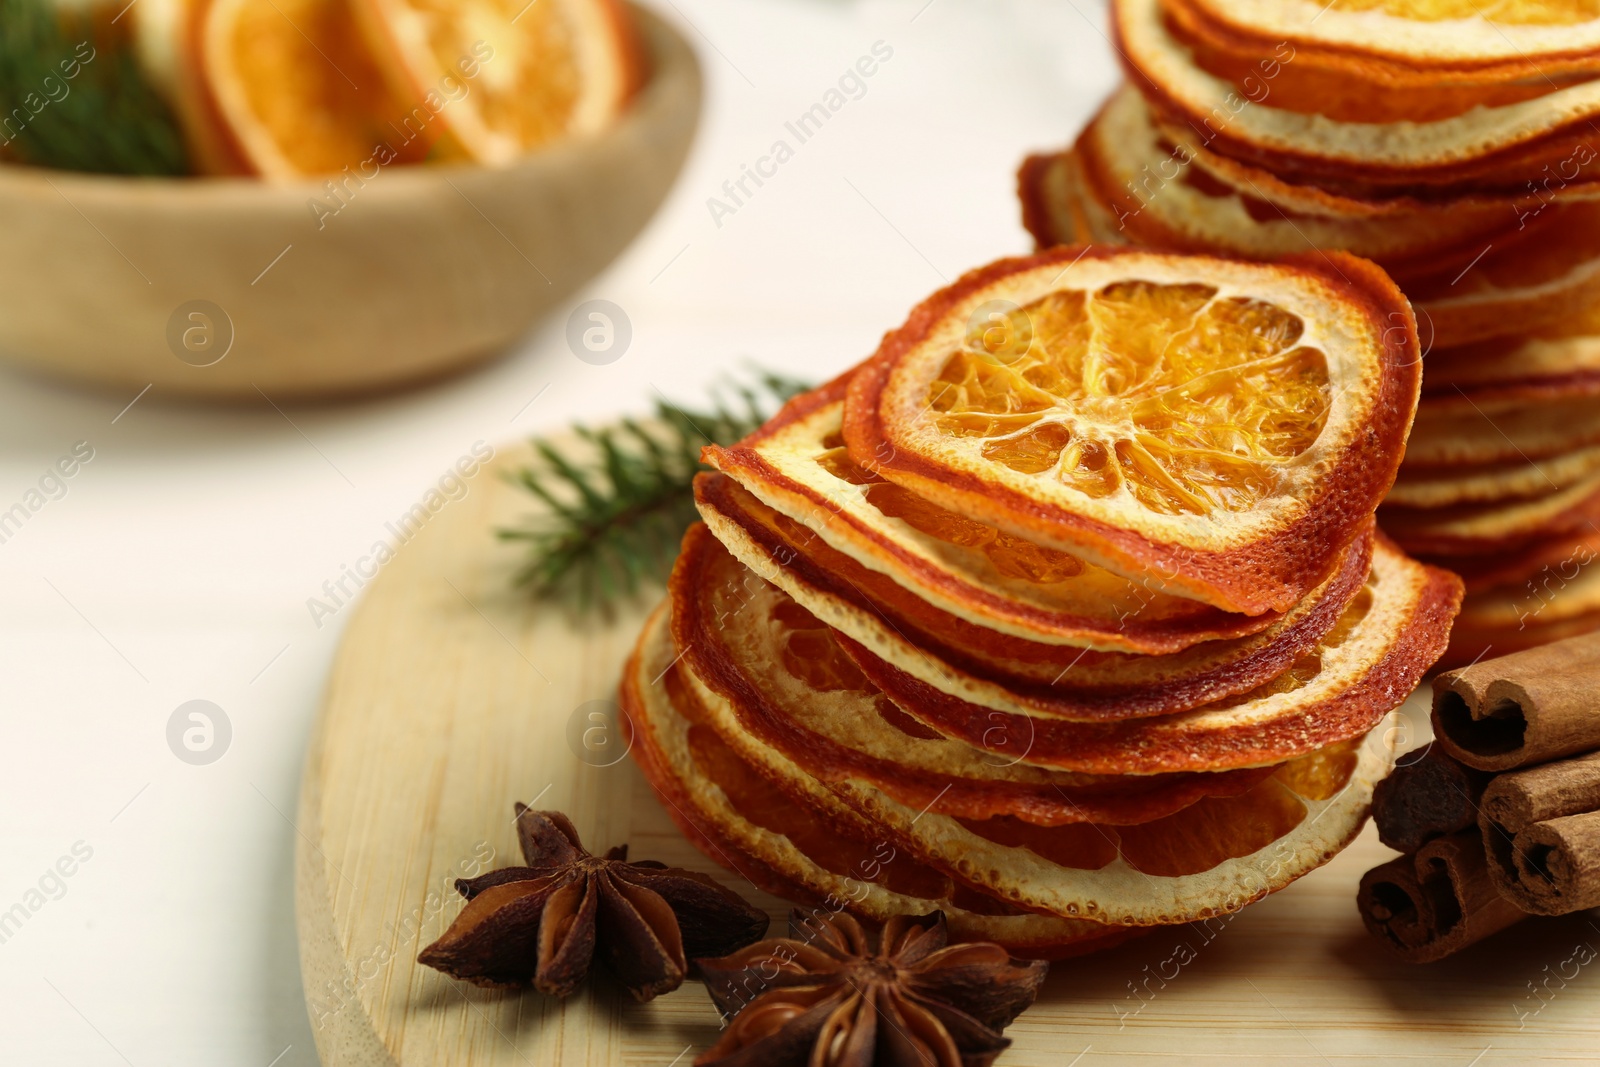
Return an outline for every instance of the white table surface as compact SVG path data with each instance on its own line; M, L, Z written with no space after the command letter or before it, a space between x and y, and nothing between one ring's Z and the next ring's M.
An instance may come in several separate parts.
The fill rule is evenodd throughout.
M1014 199L1013 171L1025 151L1066 144L1117 77L1096 0L650 0L698 46L708 82L701 137L666 208L630 249L578 299L611 299L631 316L634 341L619 362L592 367L567 350L559 315L496 365L422 390L351 405L273 409L264 402L211 410L165 397L96 393L0 369L0 511L22 497L55 459L87 440L95 457L0 550L0 913L20 902L73 846L93 852L0 946L0 1063L153 1067L300 1067L316 1063L298 972L291 886L292 824L304 745L347 611L316 625L305 602L361 555L474 440L496 442L647 407L657 393L696 399L716 376L746 360L820 379L865 356L916 300L969 267L1029 248ZM894 54L847 105L735 214L715 222L706 204L880 39ZM190 699L215 701L234 728L227 754L206 767L182 763L166 744L168 717Z

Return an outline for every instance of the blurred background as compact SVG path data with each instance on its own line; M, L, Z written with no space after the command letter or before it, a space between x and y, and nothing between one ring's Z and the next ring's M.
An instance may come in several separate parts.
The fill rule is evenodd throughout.
M648 5L695 48L706 83L699 133L662 209L612 265L553 310L503 358L460 375L373 399L311 404L260 396L204 405L161 386L88 389L0 366L0 513L22 501L27 521L0 528L4 740L0 768L0 917L21 902L26 915L0 925L0 1058L13 1063L294 1066L317 1063L299 979L292 896L294 820L303 749L348 611L314 613L307 604L340 578L477 441L492 445L649 408L662 396L696 402L718 378L749 364L818 381L861 359L912 304L968 267L1032 247L1017 217L1013 170L1026 151L1065 145L1117 79L1100 3L1081 0L663 0ZM729 213L724 183L737 180L864 55L881 59L866 86ZM595 299L615 304L630 329L602 362L568 342L571 313ZM199 699L217 728L204 763L182 758L168 731L176 709ZM71 478L47 477L66 456L78 459ZM293 252L270 269L292 276ZM97 278L81 278L86 310Z

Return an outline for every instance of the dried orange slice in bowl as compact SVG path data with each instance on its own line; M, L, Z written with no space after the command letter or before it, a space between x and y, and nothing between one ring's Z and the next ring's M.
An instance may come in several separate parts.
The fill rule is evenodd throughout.
M1410 306L1381 269L1340 252L1271 264L1106 248L1066 247L979 268L923 302L849 383L843 435L854 462L942 507L1225 610L1253 613L1289 608L1324 579L1393 482L1421 386L1419 346Z
M391 162L421 160L437 136L438 128L420 130L408 143L398 132L407 110L392 94L346 0L215 0L201 13L196 45L205 84L235 152L252 171L268 179L287 180L346 169L368 178Z
M402 99L418 101L443 124L455 143L469 157L489 165L506 165L528 151L564 137L597 133L614 121L644 79L643 54L629 10L620 0L477 0L466 4L451 0L354 0L394 90Z

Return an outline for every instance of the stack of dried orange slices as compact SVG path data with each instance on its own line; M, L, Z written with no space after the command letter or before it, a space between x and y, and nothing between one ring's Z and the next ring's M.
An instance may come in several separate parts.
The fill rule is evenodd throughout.
M943 908L957 936L996 940L1025 955L1062 955L1100 947L1131 930L1235 911L1324 863L1355 836L1391 755L1375 731L1444 649L1461 590L1455 576L1413 561L1375 530L1372 514L1392 481L1419 393L1418 341L1406 300L1373 264L1345 255L1276 264L1084 246L991 263L927 299L860 367L793 401L749 439L705 453L715 470L696 484L702 522L688 532L666 599L645 628L622 687L637 759L683 829L713 857L780 894L874 917Z
M1600 191L1600 12L1591 4L1549 0L1486 4L1457 0L1114 0L1112 25L1128 79L1067 151L1029 158L1019 176L1025 223L1042 246L1085 240L1266 259L1337 249L1368 257L1385 268L1415 304L1427 360L1426 381L1404 466L1379 521L1404 548L1466 576L1468 593L1448 660L1460 663L1600 627L1600 576L1587 573L1600 545L1600 419L1592 410L1600 337Z
M1600 568L1590 567L1600 556L1600 313L1600 306L1566 326L1545 330L1515 341L1488 342L1429 357L1425 385L1410 451L1381 514L1385 528L1406 547L1462 574L1468 591L1448 659L1455 665L1515 651L1600 628Z

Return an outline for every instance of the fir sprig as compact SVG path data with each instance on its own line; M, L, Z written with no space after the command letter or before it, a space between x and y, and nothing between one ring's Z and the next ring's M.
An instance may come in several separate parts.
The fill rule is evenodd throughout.
M497 531L502 539L527 542L528 557L516 580L539 596L571 596L581 609L604 608L662 579L674 559L684 530L696 519L692 490L693 476L706 468L698 461L701 448L710 443L729 444L749 434L765 422L777 405L807 388L805 383L769 372L759 372L752 382L729 385L715 393L709 408L698 409L660 400L648 425L630 417L602 429L576 428L584 456L542 439L532 443L538 461L511 476L543 505L543 511L524 526Z
M191 171L180 127L170 105L147 78L133 50L130 17L116 20L106 12L81 13L62 9L47 0L0 0L0 158L46 167L91 172L150 175L179 175Z

